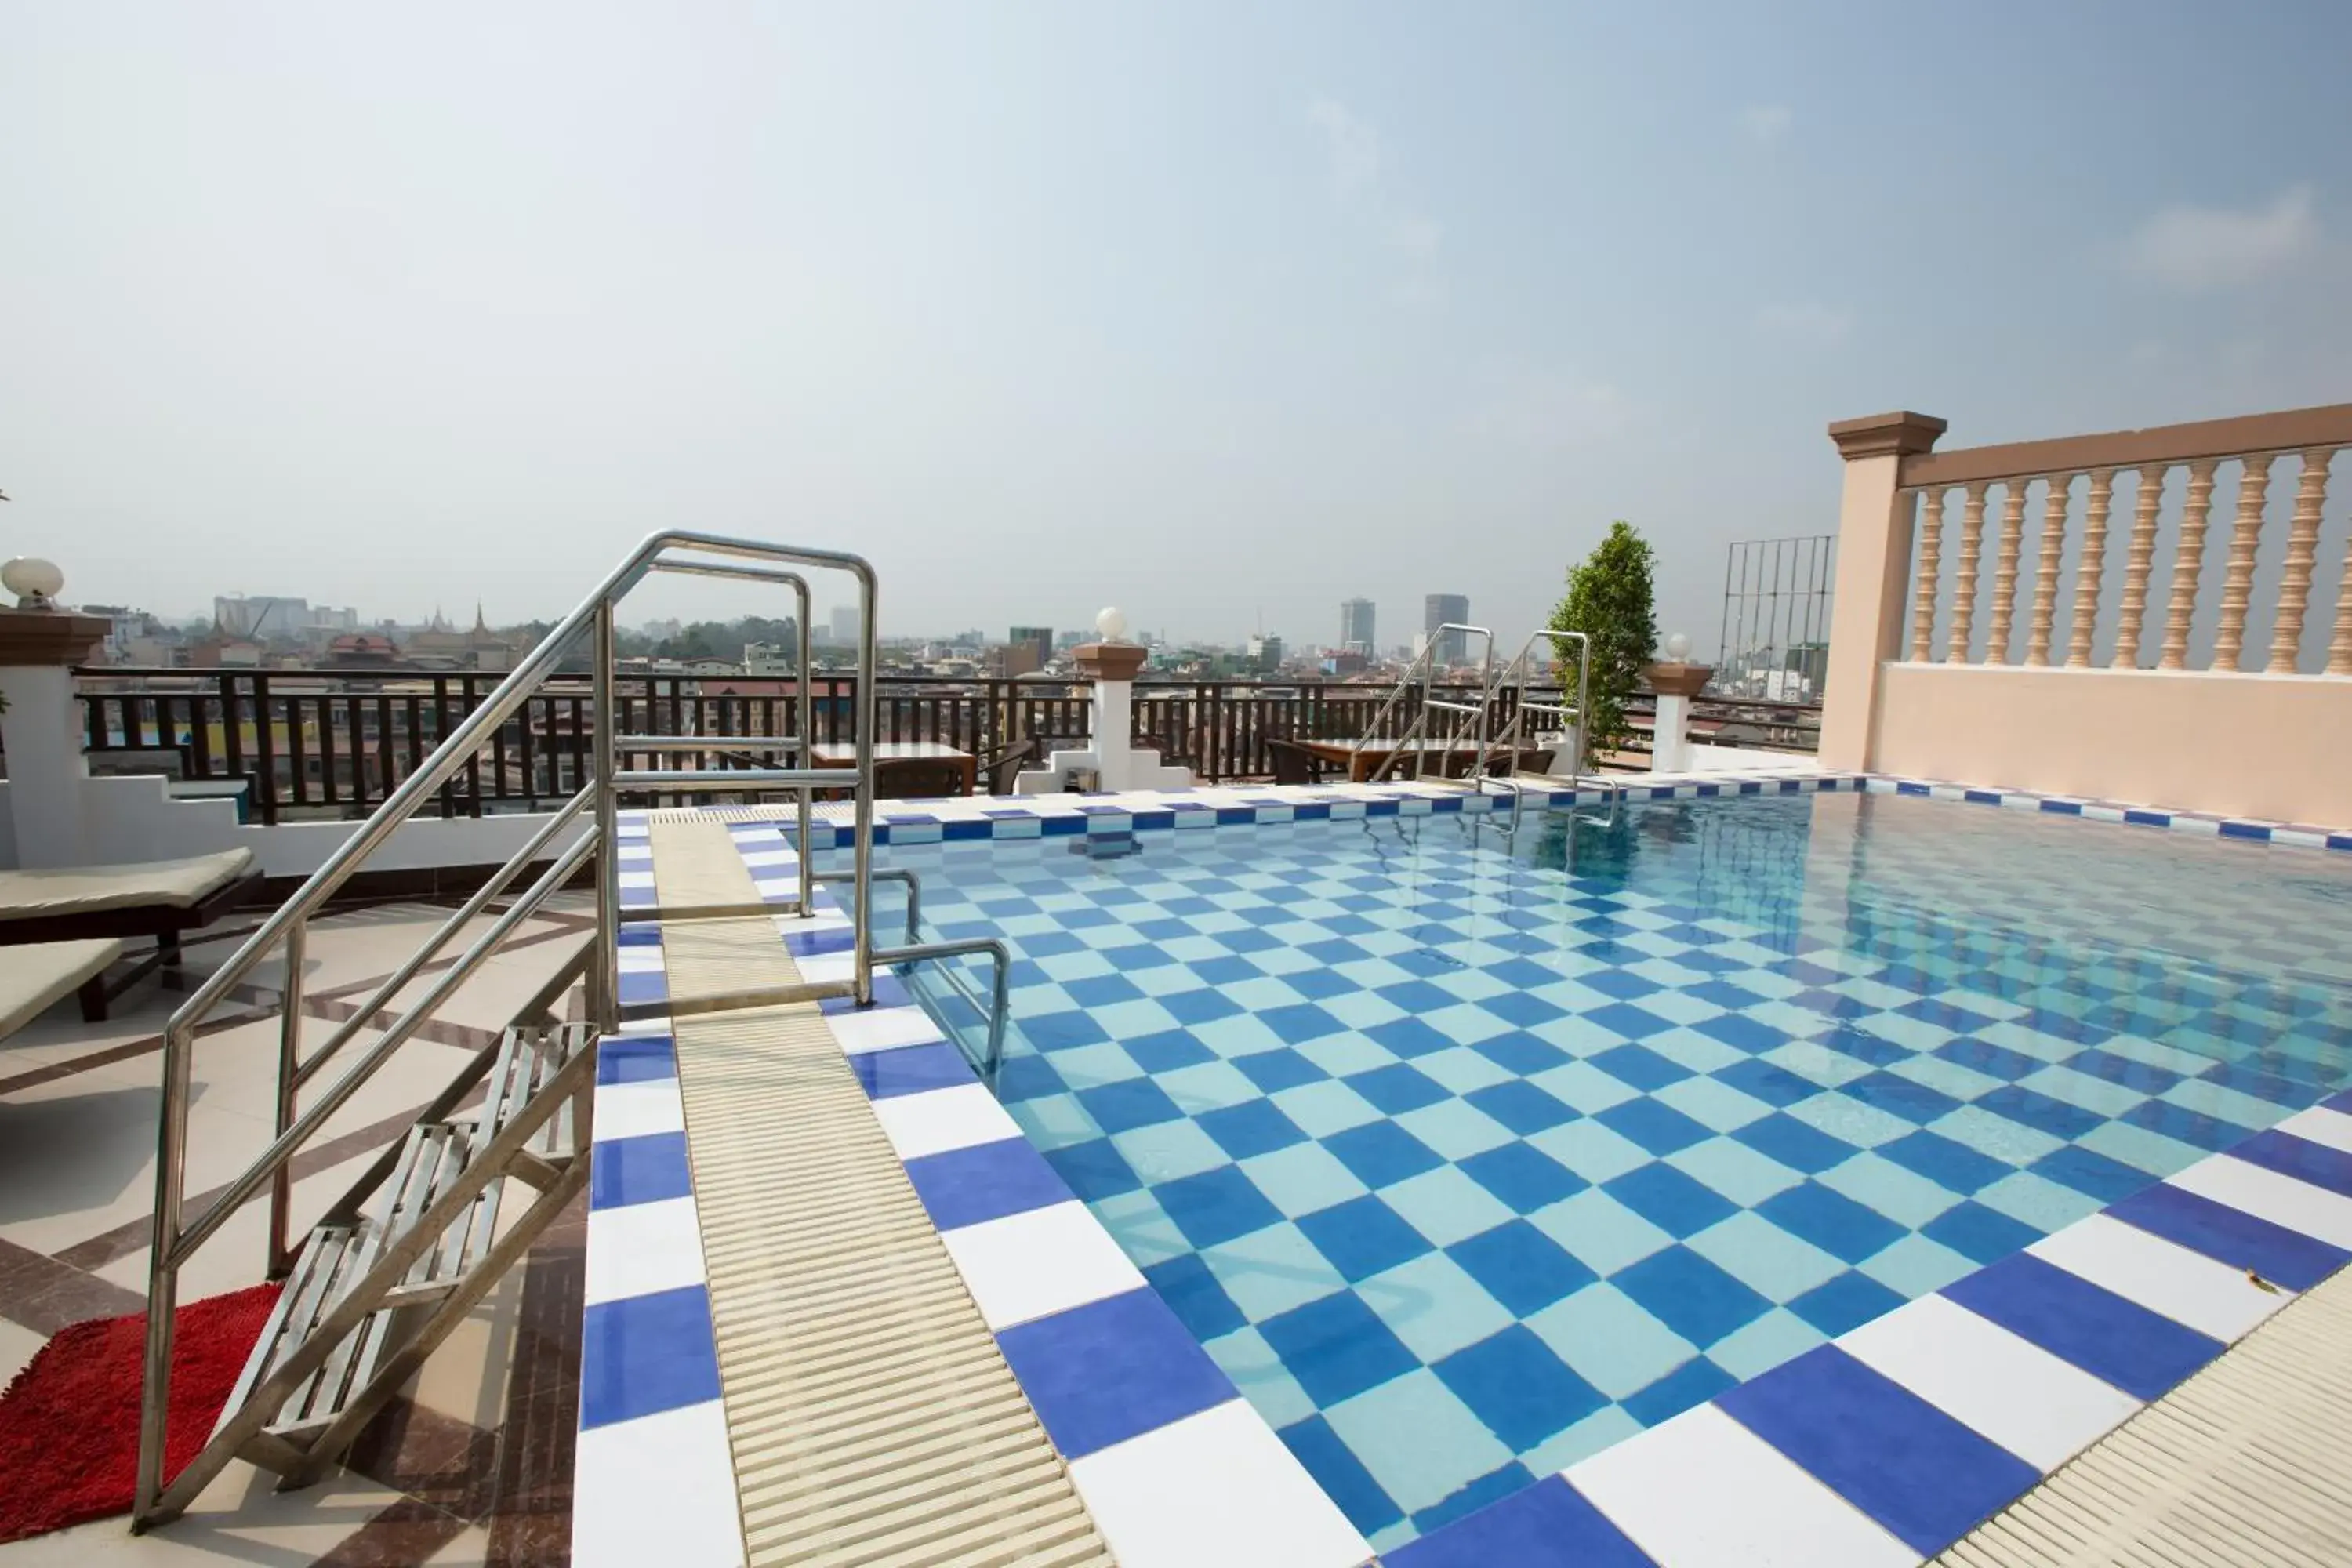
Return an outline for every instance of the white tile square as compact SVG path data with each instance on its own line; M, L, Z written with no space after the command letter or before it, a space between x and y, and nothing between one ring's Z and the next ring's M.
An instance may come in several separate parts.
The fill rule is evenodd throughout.
M1117 1561L1127 1568L1356 1568L1371 1557L1371 1549L1249 1404L1237 1398L1072 1462L1069 1468L1078 1491Z
M951 1150L1020 1136L1019 1129L985 1087L973 1083L948 1089L891 1097L871 1102L874 1112L902 1162Z
M1920 1298L1841 1337L1838 1347L2042 1470L2051 1471L2137 1411L2141 1402L1943 1297Z
M589 1211L585 1260L585 1302L591 1304L704 1283L707 1279L694 1199L680 1198Z
M1919 1555L1720 1410L1710 1405L1697 1406L1565 1470L1566 1479L1652 1559L1679 1568L1916 1568Z
M943 1232L940 1237L989 1328L993 1331L1142 1287L1145 1279L1084 1204L1072 1201Z
M2104 1215L2093 1215L2032 1245L2026 1250L2096 1285L2227 1343L2241 1337L2292 1299L2292 1292L2256 1286L2238 1269Z
M2347 1153L2352 1153L2352 1117L2323 1107L2315 1106L2288 1118L2277 1124L2277 1131Z
M576 1568L635 1568L658 1562L667 1568L739 1568L745 1559L733 1466L722 1402L715 1400L581 1432L575 1452L572 1560Z
M908 1005L896 1007L848 1008L826 1016L826 1020L845 1053L852 1055L909 1045L936 1041L945 1038L937 1025L920 1006Z
M683 1131L685 1124L679 1086L675 1078L599 1085L594 1093L593 1136L597 1143L623 1138Z
M2352 1248L2352 1200L2294 1178L2221 1154L2204 1160L2168 1178L2168 1184L2342 1247Z

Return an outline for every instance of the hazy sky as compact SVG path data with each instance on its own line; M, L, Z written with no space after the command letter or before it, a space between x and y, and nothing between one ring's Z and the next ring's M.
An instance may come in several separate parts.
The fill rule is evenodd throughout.
M188 612L225 591L296 594L377 616L554 616L645 531L684 524L864 552L882 571L887 632L1078 624L1106 601L1177 636L1335 640L1341 597L1373 597L1384 643L1409 636L1428 591L1466 592L1475 618L1523 632L1613 516L1633 520L1660 548L1661 625L1714 647L1727 540L1831 530L1839 476L1824 422L1899 405L1945 416L1953 447L2329 402L2352 397L2352 4L1576 5L270 5L0 1L0 552L58 558L73 598ZM622 619L764 608L753 595L672 581L634 598Z

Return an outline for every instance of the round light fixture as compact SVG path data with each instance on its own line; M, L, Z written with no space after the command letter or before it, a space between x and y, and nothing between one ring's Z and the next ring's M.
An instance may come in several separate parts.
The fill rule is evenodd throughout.
M1668 659L1677 663L1685 662L1691 650L1690 638L1685 634L1678 632L1669 636L1665 640L1664 651Z
M0 586L17 595L19 609L44 609L53 607L54 596L62 590L64 579L60 569L51 562L39 558L20 556L11 559L0 567Z
M1123 612L1115 606L1107 606L1098 613L1095 623L1098 633L1104 641L1118 642L1123 638L1128 628L1128 620Z

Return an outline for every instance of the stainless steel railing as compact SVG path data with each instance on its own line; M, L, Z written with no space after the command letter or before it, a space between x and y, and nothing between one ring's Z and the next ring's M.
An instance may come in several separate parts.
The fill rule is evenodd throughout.
M799 798L801 910L809 910L811 789L823 783L847 783L854 789L852 997L869 1004L876 952L871 931L874 707L878 649L876 574L862 557L687 531L652 534L593 589L243 944L176 1010L166 1026L134 1528L152 1521L167 1500L163 1463L178 1272L243 1204L267 1185L271 1193L270 1270L280 1275L289 1259L285 1229L293 1155L534 910L593 857L598 919L588 994L600 1032L617 1026L617 931L621 920L615 842L619 795L713 784L725 788L788 786ZM808 588L793 565L849 573L857 584L861 623L854 768L620 773L614 695L614 606L648 574L661 572L774 582L796 590L801 636L800 733L810 736ZM345 882L516 713L583 635L592 642L594 726L593 779L308 1060L299 1047L307 922ZM273 951L284 950L286 966L273 1142L193 1220L184 1215L192 1058L198 1026ZM305 1110L296 1113L299 1089L584 810L593 810L593 827L583 834ZM889 956L898 961L935 955L910 946ZM669 558L672 549L726 559Z

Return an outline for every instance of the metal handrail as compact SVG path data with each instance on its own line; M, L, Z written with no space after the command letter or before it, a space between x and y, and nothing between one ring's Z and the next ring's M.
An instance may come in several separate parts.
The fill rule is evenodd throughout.
M1473 772L1484 771L1487 717L1494 687L1494 632L1487 627L1446 622L1437 628L1426 648L1408 666L1397 688L1366 732L1366 742L1376 737L1378 724L1411 688L1416 669L1422 677L1422 696L1410 724L1381 763L1368 774L1366 782L1378 783L1388 777L1409 745L1413 747L1413 779L1418 783L1425 774L1426 745L1434 679L1437 637L1452 631L1484 637L1485 650L1476 711L1477 752ZM1468 723L1458 721L1446 739L1448 752L1460 741Z
M614 605L652 571L788 582L801 592L803 734L808 735L806 586L794 574L728 561L662 561L667 549L847 572L858 584L861 617L854 793L852 994L859 1005L871 1003L874 954L867 909L871 878L874 702L878 658L876 574L862 557L844 552L794 549L730 536L676 530L651 534L604 578L321 865L174 1011L164 1030L155 1217L150 1265L142 1404L133 1525L147 1523L163 1498L173 1317L179 1268L261 1186L291 1187L285 1172L294 1154L547 896L565 883L596 847L598 940L589 994L600 1032L617 1026L617 953L610 938L620 923L616 839ZM206 1016L281 942L289 949L288 1012L299 1016L306 923L371 854L471 760L478 749L555 672L564 651L584 633L592 638L594 718L593 830L583 835L302 1116L291 1116L299 1026L281 1026L278 1111L282 1127L267 1150L193 1223L183 1226L187 1121L194 1033ZM803 849L807 846L809 779L799 779Z

